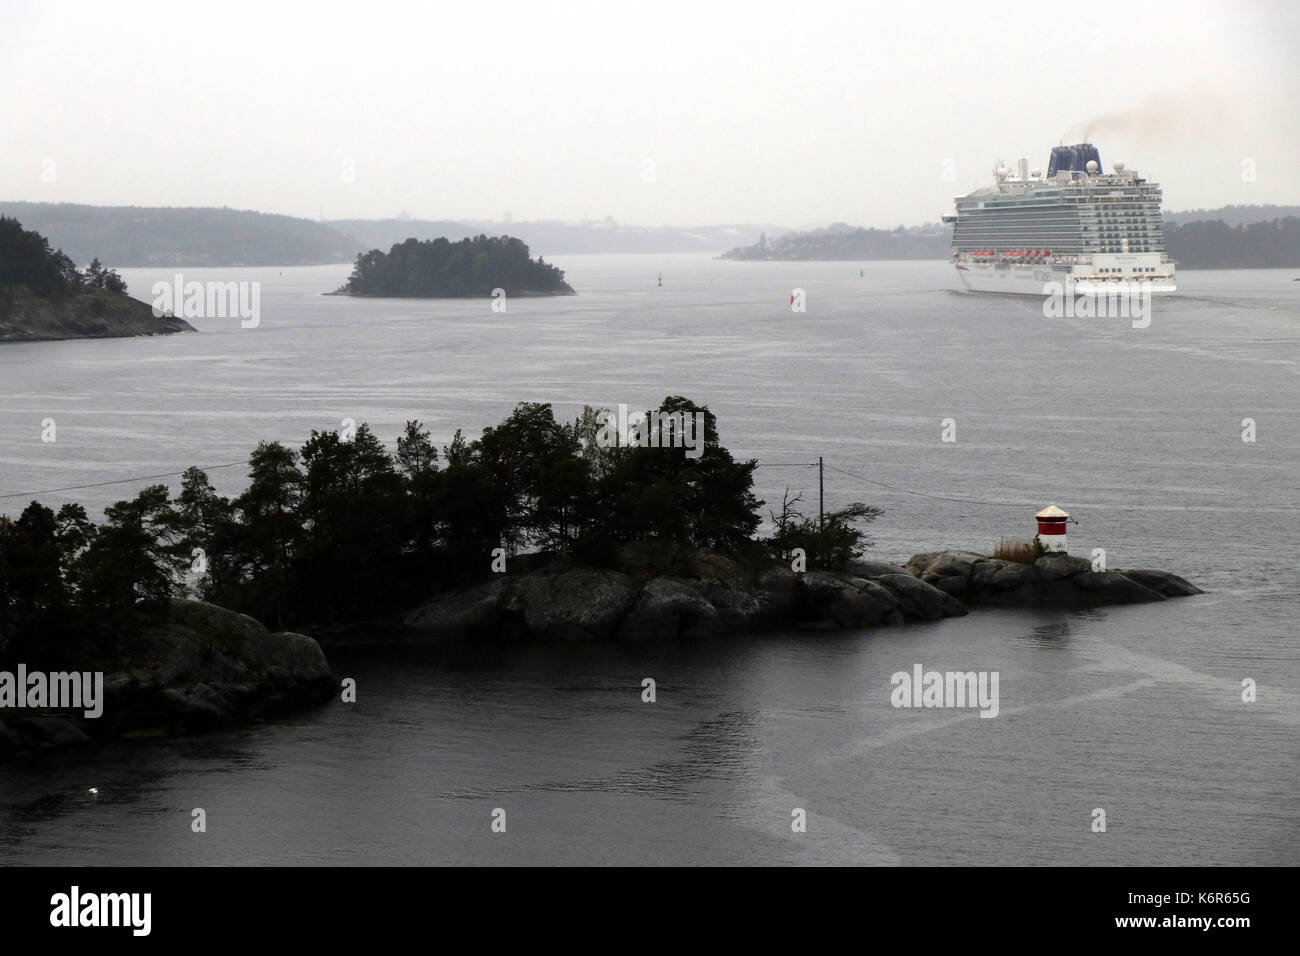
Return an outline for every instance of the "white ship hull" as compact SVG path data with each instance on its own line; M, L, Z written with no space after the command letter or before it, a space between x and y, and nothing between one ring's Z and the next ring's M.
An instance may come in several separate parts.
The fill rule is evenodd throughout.
M1110 278L1094 278L1092 270L1071 265L1064 266L1042 265L996 265L992 263L960 262L955 263L958 276L968 291L985 293L1035 295L1040 297L1052 291L1051 283L1057 283L1062 290L1070 286L1077 295L1107 294L1126 286L1150 289L1151 294L1167 294L1175 292L1177 287L1175 275L1147 277L1120 274Z

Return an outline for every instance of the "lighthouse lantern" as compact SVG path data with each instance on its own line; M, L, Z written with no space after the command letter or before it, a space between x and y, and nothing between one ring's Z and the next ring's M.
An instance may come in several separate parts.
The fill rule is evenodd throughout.
M1038 530L1038 539L1047 553L1066 553L1066 527L1069 517L1068 513L1052 504L1036 514Z

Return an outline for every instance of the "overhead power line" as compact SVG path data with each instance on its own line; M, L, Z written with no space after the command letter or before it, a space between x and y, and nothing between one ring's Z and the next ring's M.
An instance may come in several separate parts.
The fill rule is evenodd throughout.
M4 494L0 495L0 500L31 497L77 491L128 483L178 477L184 474L185 470L176 472L134 477L67 487L26 492ZM240 461L203 467L199 470L207 471L250 464L248 458Z
M898 487L859 475L832 465L828 467L832 470L864 482L882 487L899 493L913 495L932 499L963 503L1021 508L1031 506L1029 502L996 502L988 500L940 495Z

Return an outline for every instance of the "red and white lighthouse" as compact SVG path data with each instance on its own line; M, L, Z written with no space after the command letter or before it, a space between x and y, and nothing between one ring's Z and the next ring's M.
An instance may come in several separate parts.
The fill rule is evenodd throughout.
M1068 513L1052 504L1036 514L1038 529L1038 538L1047 553L1066 553L1066 526L1069 519Z

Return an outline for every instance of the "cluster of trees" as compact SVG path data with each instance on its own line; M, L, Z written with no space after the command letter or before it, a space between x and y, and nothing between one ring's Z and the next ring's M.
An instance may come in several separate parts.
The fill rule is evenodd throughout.
M175 588L176 557L168 552L167 489L157 485L142 492L135 500L119 502L106 510L106 522L96 527L80 504L65 504L56 512L34 500L15 520L0 515L0 661L54 667L85 660L86 651L97 652L102 660L114 657L121 634L156 602L168 597Z
M95 288L125 294L127 287L116 271L105 268L95 258L86 274L78 270L72 260L60 250L52 250L47 239L36 231L24 229L18 220L0 216L0 285L26 285L36 296L45 297L73 292L83 288Z
M863 534L851 525L880 513L859 503L819 520L802 516L787 495L773 539L755 540L762 503L751 492L756 461L737 461L719 442L713 413L680 396L669 396L659 408L662 413L705 414L704 452L693 459L680 448L606 447L598 440L602 413L589 409L574 423L558 423L549 404L520 403L506 419L470 442L458 431L440 453L423 424L409 420L392 454L365 424L350 436L316 430L299 450L264 441L251 453L248 487L233 500L217 494L203 470L187 469L175 497L159 484L106 509L104 524L92 524L81 505L66 504L56 512L34 501L14 520L0 516L0 658L57 664L61 648L92 646L111 657L121 635L168 597L192 591L207 600L250 614L273 628L311 629L358 621L404 607L440 589L487 577L498 547L508 556L531 550L607 567L620 545L636 540L668 540L687 548L709 547L746 559L789 558L795 547L805 548L810 566L840 564L860 552Z
M1289 216L1271 220L1240 224L1234 227L1221 220L1200 221L1165 225L1165 246L1168 254L1185 268L1258 268L1275 267L1300 268L1300 217Z
M774 530L766 542L766 551L783 562L792 562L798 551L803 553L808 567L819 566L832 569L840 569L862 554L864 548L872 546L855 522L868 523L883 514L883 509L860 502L854 502L843 508L815 517L805 513L802 507L806 501L801 493L792 497L787 486L780 511L770 512Z
M94 258L83 275L83 282L90 287L124 295L127 291L126 283L117 272L102 265L98 258Z
M1162 214L1165 225L1174 224L1181 225L1194 222L1220 220L1230 226L1245 225L1258 222L1290 217L1300 216L1300 205L1253 204L1247 205L1232 204L1214 209L1196 209L1177 212L1163 211Z
M412 238L393 246L387 254L377 249L357 256L352 274L340 291L353 295L446 297L477 295L490 296L494 289L501 288L507 293L572 293L572 289L564 280L563 271L539 259L531 260L527 245L517 238L479 236L454 242L444 238L422 241Z

